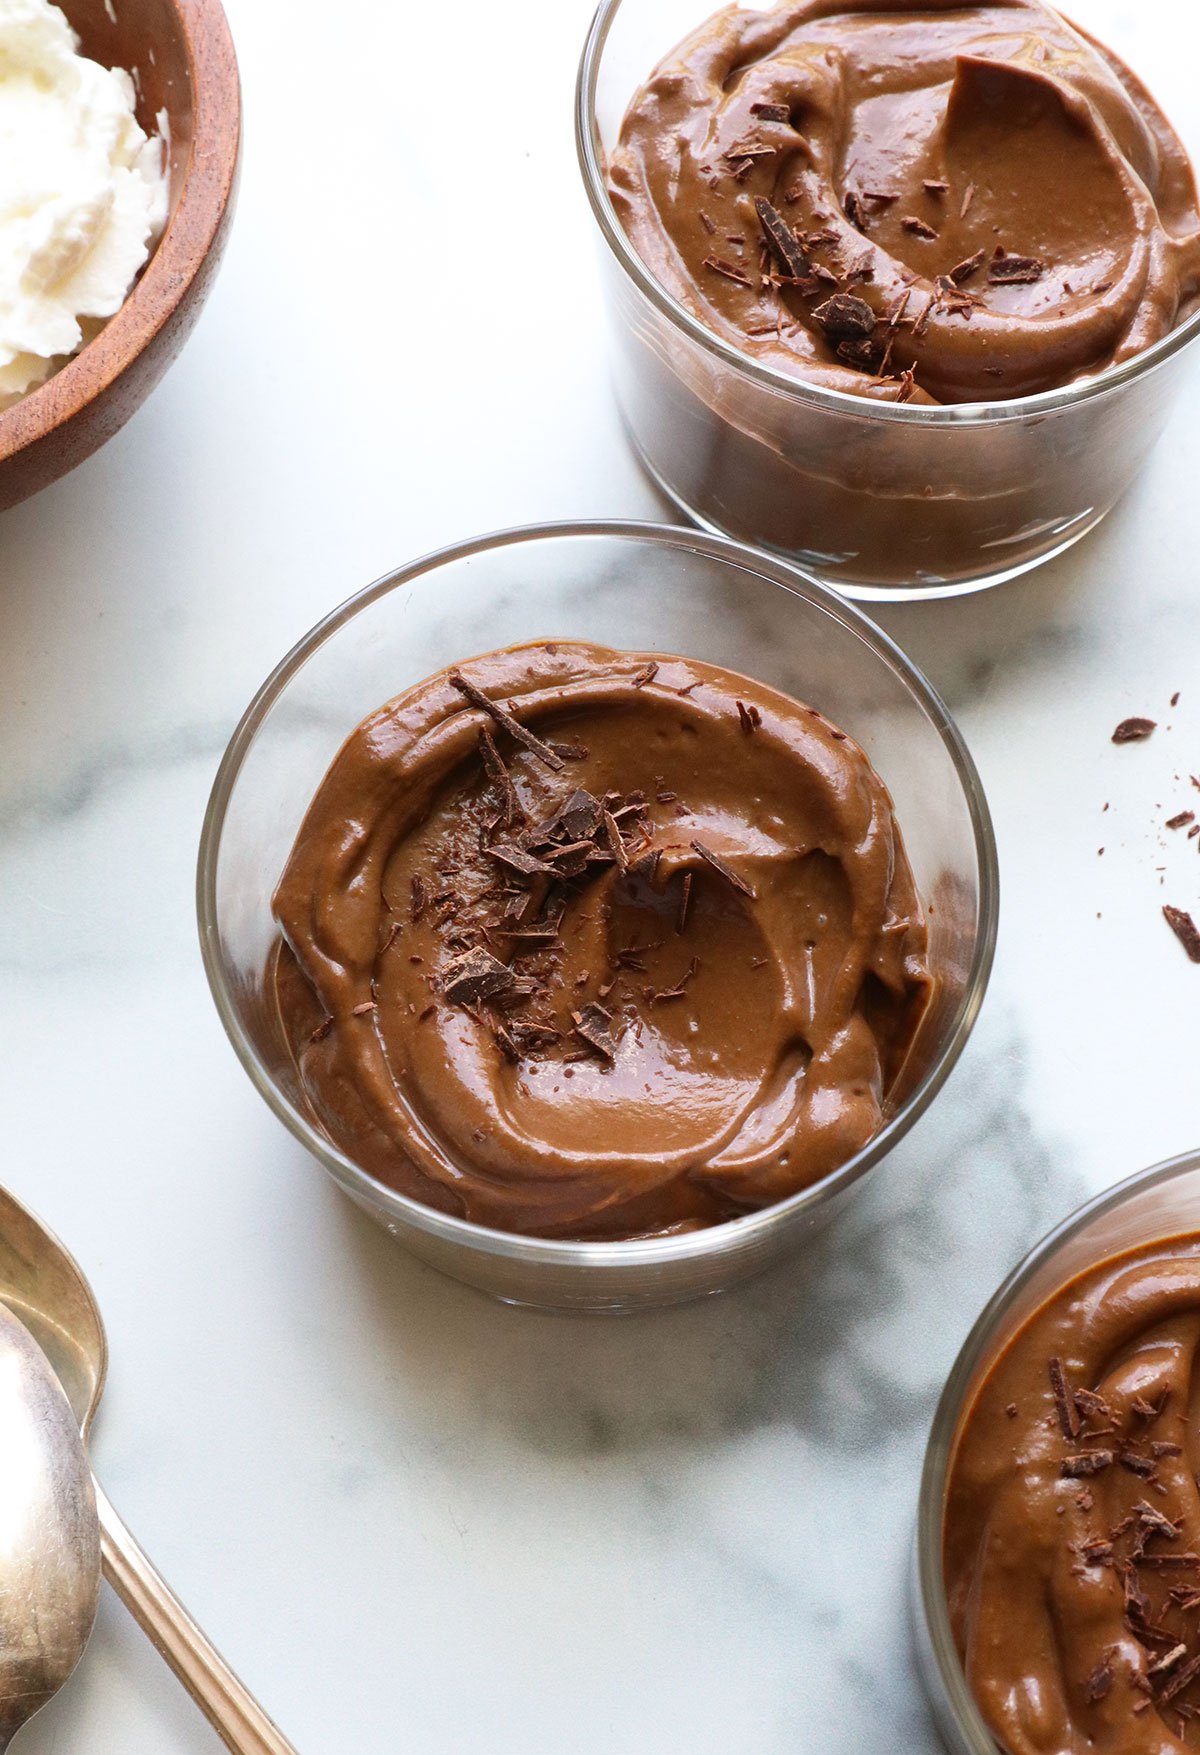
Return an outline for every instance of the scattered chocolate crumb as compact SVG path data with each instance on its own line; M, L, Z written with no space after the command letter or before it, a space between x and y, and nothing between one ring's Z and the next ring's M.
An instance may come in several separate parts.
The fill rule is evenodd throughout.
M560 771L564 765L563 758L538 736L527 728L507 709L493 701L457 671L448 673L448 680L471 704L491 717L521 745L554 771Z
M1176 691L1171 697L1169 705L1174 708L1178 705L1181 698L1181 691Z
M1005 1410L1006 1415L1011 1419L1017 1417L1018 1413L1018 1408L1016 1403L1009 1403Z
M1200 932L1191 914L1186 911L1170 905L1164 905L1163 914L1169 925L1183 946L1192 962L1200 964Z
M792 229L771 202L762 197L755 197L755 208L769 251L786 275L794 279L804 279L810 274L810 264L805 252Z
M1191 810L1184 810L1166 821L1166 829L1176 830L1187 825L1192 824L1195 820L1195 812Z
M756 900L756 891L718 855L703 843L694 839L690 843L691 848L703 859L737 891L752 900Z
M937 230L916 216L903 216L900 222L902 229L921 238L929 240L936 240L939 236Z
M1112 742L1119 745L1148 739L1157 727L1157 722L1148 718L1135 716L1125 719L1117 725L1112 734Z

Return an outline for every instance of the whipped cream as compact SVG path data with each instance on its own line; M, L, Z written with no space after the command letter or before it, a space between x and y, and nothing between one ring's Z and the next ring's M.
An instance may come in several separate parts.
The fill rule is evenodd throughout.
M164 143L158 136L147 136L135 118L135 87L127 71L103 67L78 53L78 40L63 13L45 0L0 0L0 410L42 382L118 311L166 222L168 198Z

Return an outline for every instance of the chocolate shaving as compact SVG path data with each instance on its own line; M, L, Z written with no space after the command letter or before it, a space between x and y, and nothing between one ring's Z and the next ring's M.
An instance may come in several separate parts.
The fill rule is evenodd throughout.
M1170 905L1164 905L1163 910L1164 917L1184 948L1192 963L1200 963L1200 932L1191 914L1186 911Z
M585 789L577 788L541 832L545 840L549 840L561 831L572 842L579 842L591 838L600 826L602 818L602 808L600 802Z
M690 910L693 876L692 872L685 872L682 877L681 894L676 929L677 933L681 935L685 930Z
M691 848L736 890L751 900L757 899L755 890L743 879L718 855L703 843L694 839L690 843Z
M700 967L699 960L693 956L686 971L674 987L669 989L657 990L648 986L642 990L648 1004L652 1005L684 997L689 983Z
M482 948L476 948L455 959L445 970L442 981L443 992L453 1004L473 1005L513 989L518 981L512 970Z
M1080 1433L1080 1424L1078 1414L1068 1388L1064 1367L1060 1358L1054 1356L1048 1360L1048 1371L1059 1423L1064 1437L1070 1442L1077 1440Z
M1119 745L1148 739L1157 727L1157 722L1143 717L1130 717L1119 723L1112 733L1112 742Z
M631 680L633 688L640 688L650 683L658 675L659 666L657 662L650 661L636 673Z
M786 123L790 121L791 113L786 104L775 102L753 102L750 107L750 113L764 121Z
M1036 258L1011 255L998 248L988 267L988 280L994 284L1032 284L1041 279L1046 271L1045 264Z
M703 266L708 268L728 279L748 288L752 285L750 278L741 267L717 256L709 255L703 259Z
M323 1040L330 1034L334 1027L334 1020L333 1016L326 1016L311 1032L308 1039L310 1043L314 1044Z
M1160 1704L1164 1704L1173 1699L1191 1684L1200 1673L1200 1653L1189 1660L1183 1667L1177 1671L1158 1696Z
M1124 1448L1117 1455L1117 1462L1128 1471L1144 1479L1148 1479L1156 1473L1156 1465L1153 1459Z
M1141 1524L1147 1537L1156 1533L1172 1541L1179 1539L1179 1527L1159 1511L1143 1500L1134 1505L1134 1513Z
M866 216L860 196L855 191L847 191L843 200L843 208L846 215L854 226L861 231L865 231Z
M500 756L490 730L485 726L480 728L479 741L480 754L489 780L502 791L504 799L504 826L511 828L520 811L519 803L511 774Z
M1089 1703L1097 1703L1106 1698L1111 1689L1115 1674L1113 1666L1114 1648L1097 1664L1084 1683L1085 1697Z
M543 875L552 876L556 875L554 867L514 843L498 843L486 849L488 856L506 868L524 877Z
M1185 1643L1179 1643L1150 1666L1147 1672L1150 1677L1163 1674L1174 1667L1183 1658L1187 1656L1187 1648Z
M813 319L829 337L860 339L870 336L875 330L877 319L873 308L863 300L851 294L837 293L813 311Z
M422 878L418 875L414 875L411 880L411 918L414 923L420 920L425 910L427 903L427 896L426 887Z
M563 758L545 742L522 724L512 713L490 698L456 671L450 671L447 681L475 707L489 716L512 736L515 741L553 770L560 771L564 765Z
M758 708L752 705L748 706L741 700L737 698L736 705L740 722L743 730L748 733L753 733L761 724L761 714Z
M960 219L965 219L973 203L976 192L976 185L972 182L967 186L960 209Z
M1104 1397L1093 1391L1086 1389L1079 1389L1074 1392L1074 1402L1077 1410L1084 1420L1100 1419L1110 1422L1114 1419L1113 1410Z
M923 179L923 188L932 195L942 195L949 192L949 183L939 179Z
M616 1044L611 1033L612 1018L605 1008L595 1003L590 1003L580 1013L573 1013L574 1033L606 1060L612 1062L615 1058Z
M903 216L900 222L902 229L924 239L935 240L940 236L936 229L917 216Z
M743 176L755 159L774 156L779 148L769 143L755 138L737 143L722 155L723 160L736 175Z
M1185 810L1167 820L1165 827L1171 830L1175 830L1195 822L1195 811Z
M805 279L810 274L810 263L792 229L771 202L762 197L756 197L755 208L769 251L785 274L795 279Z
M1137 1560L1137 1564L1142 1567L1164 1570L1179 1569L1191 1569L1200 1566L1200 1555L1193 1552L1140 1555Z
M1096 1449L1063 1458L1060 1470L1061 1475L1067 1478L1083 1478L1097 1475L1111 1467L1114 1461L1114 1453L1109 1450Z
M615 860L622 874L626 874L629 869L628 853L618 824L608 809L604 808L602 814L603 827Z
M972 256L962 261L949 270L949 279L958 286L975 275L983 265L985 260L985 252L981 249Z

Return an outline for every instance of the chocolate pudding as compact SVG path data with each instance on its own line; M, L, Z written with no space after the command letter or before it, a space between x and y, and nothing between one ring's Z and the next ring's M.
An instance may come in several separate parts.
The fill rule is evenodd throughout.
M1101 394L1097 383L1172 334L1200 305L1200 215L1192 167L1179 139L1141 82L1115 57L1037 0L997 0L977 6L884 0L795 0L764 11L725 7L669 53L633 98L606 162L607 199L635 254L677 307L674 315L640 290L614 244L618 394L635 444L664 489L703 523L798 559L849 590L996 582L1069 544L1097 523L1133 478L1162 426L1177 373L1135 375ZM1024 410L1023 397L1075 390L1063 407ZM680 309L737 357L704 345L677 314ZM998 411L963 418L963 403Z
M1200 1445L1195 1422L1200 1339L1200 1236L1189 1235L1139 1248L1087 1270L1052 1297L1013 1338L981 1387L957 1434L945 1512L943 1564L953 1631L966 1674L984 1719L1008 1755L1151 1755L1200 1748Z
M1065 386L1140 351L1169 332L1200 290L1200 216L1188 154L1148 93L1116 58L1036 0L915 7L904 0L801 0L762 13L730 6L707 21L666 58L631 103L610 168L610 195L636 249L662 285L714 332L761 362L838 390L887 400L937 402L992 401Z
M829 1175L878 1132L931 993L924 918L887 791L860 748L816 711L741 676L692 660L548 641L489 654L427 680L373 713L346 741L309 808L273 900L281 935L270 972L280 1022L316 1123L347 1156L385 1183L437 1209L498 1229L554 1237L623 1239L695 1229L767 1206Z

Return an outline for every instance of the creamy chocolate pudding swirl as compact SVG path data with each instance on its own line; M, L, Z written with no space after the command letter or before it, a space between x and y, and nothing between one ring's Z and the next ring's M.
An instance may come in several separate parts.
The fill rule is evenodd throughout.
M694 661L549 642L488 654L422 683L375 713L350 736L312 802L274 899L282 936L273 971L281 1021L317 1122L346 1154L381 1180L437 1208L493 1227L550 1236L620 1238L692 1229L771 1204L829 1174L872 1139L930 993L924 920L887 791L860 749L816 711L740 676Z
M664 60L630 105L609 170L610 194L634 247L663 287L718 335L758 360L816 383L875 398L945 403L1003 399L1064 386L1144 350L1191 312L1200 291L1200 214L1189 156L1148 92L1120 60L1036 0L998 0L972 7L936 0L800 0L759 13L728 6L702 25Z
M1185 1236L1106 1261L1068 1284L1019 1332L985 1382L960 1431L950 1479L944 1530L945 1574L954 1633L971 1688L990 1728L1008 1755L1163 1755L1200 1748L1200 1448L1196 1424L1200 1358L1200 1236Z

